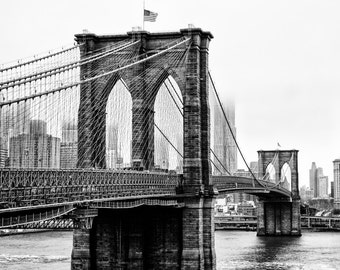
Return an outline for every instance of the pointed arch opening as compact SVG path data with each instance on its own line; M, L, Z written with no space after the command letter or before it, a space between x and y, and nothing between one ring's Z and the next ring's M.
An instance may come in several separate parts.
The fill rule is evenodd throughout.
M116 82L109 95L106 106L106 168L111 169L119 169L129 167L131 167L132 131L132 99L131 95L122 79L121 79Z
M282 166L281 171L281 176L280 183L282 187L290 191L291 191L291 169L288 163L286 163Z
M266 171L265 175L264 180L269 181L275 183L276 181L276 171L274 165L271 163L269 163L266 169Z
M169 171L175 171L178 173L183 173L183 98L179 86L171 75L169 75L160 86L155 100L154 107L155 114L154 117L154 165L156 170Z

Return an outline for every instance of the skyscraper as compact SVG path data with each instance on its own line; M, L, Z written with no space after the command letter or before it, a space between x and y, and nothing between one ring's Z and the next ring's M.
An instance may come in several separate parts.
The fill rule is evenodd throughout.
M212 101L211 108L211 114L212 118L211 123L211 147L214 153L212 156L213 163L212 170L213 174L222 173L226 173L226 168L232 175L237 169L237 149L232 134L236 137L235 116L235 105L232 99L228 100L226 108L224 108L229 125L229 127L227 123L222 112L219 104Z
M60 168L60 139L46 133L46 122L39 120L30 120L29 133L24 133L14 136L10 138L9 149L10 167L19 168L30 168L34 167L43 168Z
M76 168L77 164L78 156L78 132L77 125L70 122L65 122L62 126L62 139L60 149L60 168Z
M316 186L317 176L317 170L316 163L314 162L312 162L312 166L310 170L309 171L309 186L311 191L312 189L313 193L314 197L317 197L317 190Z
M337 159L333 161L334 179L334 206L336 209L340 209L340 159Z
M312 166L309 172L310 182L310 188L313 192L313 197L316 198L321 196L320 193L320 179L324 176L323 173L323 168L319 167L316 167L316 163L314 162L312 162ZM323 185L325 182L325 180L323 180ZM324 191L324 189L322 192L323 195ZM328 190L328 186L327 184L327 188ZM328 177L326 178L328 179ZM328 180L326 181L328 182Z
M4 106L0 108L0 130L1 146L0 150L1 154L1 158L0 162L3 166L6 160L8 166L9 148L10 138L14 136L18 136L20 134L29 132L29 125L31 117L30 108L30 101L26 101L24 102L16 103L9 105ZM0 93L0 100L4 101L4 96Z
M318 179L318 197L323 198L328 198L328 176L320 176Z

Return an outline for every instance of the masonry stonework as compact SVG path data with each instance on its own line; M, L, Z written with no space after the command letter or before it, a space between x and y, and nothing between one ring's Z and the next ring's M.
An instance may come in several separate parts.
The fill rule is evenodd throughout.
M285 197L269 197L261 196L258 206L257 236L272 236L276 235L295 236L301 236L300 211L300 199L298 185L298 168L297 159L298 150L286 150L264 151L260 151L258 151L259 169L259 177L263 177L266 173L266 169L271 162L275 169L275 182L279 187L281 183L281 171L284 164L288 164L291 170L291 198ZM272 163L274 159L275 158L276 162Z
M139 41L137 45L122 51L117 55L106 58L102 63L95 63L103 70L94 70L94 65L88 64L81 68L81 76L103 72L107 66L112 70L118 67L120 62L133 51L134 55L141 55L180 39L189 39L186 43L154 59L125 69L113 74L82 85L80 90L81 100L78 117L79 140L78 149L78 168L105 168L105 124L105 108L110 90L120 78L125 82L132 99L132 168L140 170L152 170L154 166L154 104L159 87L170 74L179 86L183 97L183 157L183 183L179 191L178 201L183 207L178 209L157 207L138 207L134 209L117 210L113 209L98 209L98 216L94 218L92 227L83 231L75 231L74 254L79 254L72 257L72 269L216 269L214 238L213 206L216 193L212 184L209 158L210 152L210 112L208 100L209 93L208 70L209 42L214 37L209 33L197 28L168 33L131 32L126 35L99 36L92 34L84 34L76 35L77 42L84 44L81 48L81 54L83 58L104 47L128 40ZM84 243L83 253L77 251L80 238ZM103 104L99 109L97 104Z

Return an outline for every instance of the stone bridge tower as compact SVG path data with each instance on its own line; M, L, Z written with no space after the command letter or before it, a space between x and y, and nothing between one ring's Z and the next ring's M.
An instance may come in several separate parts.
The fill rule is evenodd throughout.
M292 235L301 236L300 211L300 201L298 179L298 150L285 150L263 151L258 151L258 163L259 173L258 177L261 178L266 174L266 170L269 164L272 163L275 169L275 181L278 187L281 187L281 175L283 164L288 164L291 171L291 181L290 185L291 193L291 198L285 197L266 198L264 197L260 198L258 206L258 217L257 234L258 236L271 235Z
M105 122L105 106L98 108L97 103L106 104L110 90L119 79L123 79L132 97L132 138L132 159L134 168L140 170L152 170L154 162L154 137L153 132L154 102L144 98L147 92L156 97L159 87L169 75L173 77L182 92L184 121L183 140L184 145L183 182L177 199L181 208L160 208L148 206L132 209L98 209L98 215L94 216L92 211L88 215L82 211L77 220L79 224L84 219L85 225L80 225L74 234L74 246L72 256L72 269L112 269L118 265L125 265L126 269L215 269L213 207L215 195L210 175L211 171L209 159L210 147L208 88L208 66L209 42L213 37L211 33L196 28L167 33L130 32L125 35L113 35L99 36L90 33L76 35L77 42L83 44L81 51L82 58L90 56L99 49L127 40L139 41L138 45L133 53L138 56L148 52L152 53L160 47L180 39L188 39L187 43L173 49L169 53L102 78L82 85L80 91L81 101L79 111L78 127L80 136L78 142L78 168L105 168L105 126L98 124ZM81 74L101 74L102 70L93 66L106 67L117 64L122 60L116 55L93 64L82 65ZM179 62L173 63L170 56L183 53ZM132 48L120 52L121 57L131 54ZM113 242L120 241L121 245L120 250Z

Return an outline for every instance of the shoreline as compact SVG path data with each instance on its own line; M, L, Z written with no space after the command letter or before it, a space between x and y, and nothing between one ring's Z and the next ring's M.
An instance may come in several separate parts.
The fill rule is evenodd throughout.
M8 231L6 232L0 231L0 238L3 237L15 235L28 234L42 233L46 232L55 231L74 231L71 229L22 229L22 231L17 231L17 229L8 229Z

